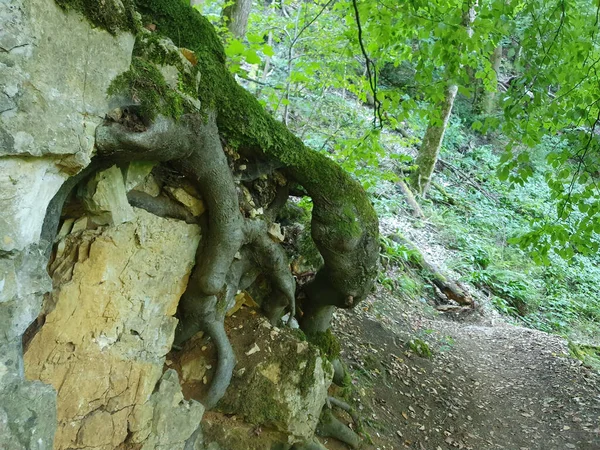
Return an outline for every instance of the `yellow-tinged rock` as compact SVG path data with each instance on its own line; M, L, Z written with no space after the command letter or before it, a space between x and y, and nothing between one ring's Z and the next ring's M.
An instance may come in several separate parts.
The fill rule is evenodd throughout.
M199 230L197 226L155 216L143 210L136 209L134 221L100 230L82 230L65 238L67 249L75 246L77 259L70 250L57 258L70 258L64 262L72 265L72 277L56 277L66 283L54 287L51 300L55 305L46 318L45 324L33 338L25 354L26 376L30 379L39 379L56 387L58 398L57 402L58 426L53 447L57 450L88 447L98 450L112 450L124 442L130 429L140 444L150 434L156 405L149 402L162 373L165 356L171 347L177 320L173 317L180 297L185 290L199 240ZM171 394L172 405L178 408L182 398L175 393ZM60 260L52 264L60 267Z
M204 204L202 200L191 195L184 189L182 188L164 187L172 196L176 200L182 204L191 212L193 216L197 217L204 213L206 209Z

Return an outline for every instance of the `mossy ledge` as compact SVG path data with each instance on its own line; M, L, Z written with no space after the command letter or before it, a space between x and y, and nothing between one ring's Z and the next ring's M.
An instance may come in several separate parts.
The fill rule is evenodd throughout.
M116 34L120 31L127 31L136 34L139 30L139 24L136 19L135 10L135 0L55 0L58 6L65 10L73 10L79 12L89 20L92 25L106 30L112 34Z

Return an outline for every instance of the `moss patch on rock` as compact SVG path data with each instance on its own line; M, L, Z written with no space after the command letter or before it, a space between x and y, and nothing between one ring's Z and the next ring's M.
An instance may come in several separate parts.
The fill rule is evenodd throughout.
M65 10L74 10L80 13L90 21L95 26L106 30L112 34L115 34L120 31L126 31L135 33L139 30L139 25L136 20L135 11L135 0L55 0L58 6Z
M128 97L133 101L139 104L142 116L149 119L155 118L159 113L169 117L179 118L184 112L183 99L173 90L168 86L163 75L156 65L139 57L133 57L130 69L116 77L108 88L108 95L122 95Z
M332 332L330 328L324 332L320 332L310 333L307 337L308 341L312 344L319 348L324 356L331 360L338 358L340 354L341 347L339 341L336 336Z

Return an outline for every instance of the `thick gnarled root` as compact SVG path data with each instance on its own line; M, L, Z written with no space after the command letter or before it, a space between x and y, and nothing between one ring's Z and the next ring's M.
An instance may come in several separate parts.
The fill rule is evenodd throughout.
M334 416L330 408L325 406L321 414L320 422L316 430L316 434L322 437L329 437L348 444L352 448L358 448L360 441L359 436L347 426Z

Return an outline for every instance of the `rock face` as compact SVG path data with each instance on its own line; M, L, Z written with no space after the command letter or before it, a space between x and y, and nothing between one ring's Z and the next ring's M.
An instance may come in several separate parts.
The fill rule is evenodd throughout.
M134 36L123 32L116 36L92 27L80 14L60 10L53 0L0 0L0 450L90 449L97 450L196 450L220 448L215 442L205 446L199 424L205 410L198 401L184 399L177 372L169 370L163 373L166 353L171 349L176 323L175 310L187 283L200 237L199 227L178 220L162 218L128 205L127 194L133 190L173 200L186 207L194 218L204 213L205 205L193 189L169 184L153 171L153 162L132 163L124 167L112 167L79 184L57 238L55 251L49 262L45 253L51 243L40 241L48 204L66 180L89 165L93 151L95 129L113 107L106 94L110 81L130 67ZM333 373L329 364L322 361L317 349L301 341L290 332L275 329L256 315L244 327L231 325L230 332L239 361L234 381L220 407L223 413L240 415L248 422L234 434L215 421L208 424L224 449L265 448L256 443L236 444L252 425L268 427L264 442L286 443L283 448L312 436ZM203 366L187 366L185 375L204 386L215 364L205 362ZM281 233L272 230L272 237L282 240Z
M198 426L203 410L199 403L180 405L183 398L173 372L161 381L158 397L150 398L161 375L166 353L170 350L177 321L174 317L178 302L187 285L199 239L198 226L156 216L136 208L133 221L113 226L77 231L68 235L59 243L56 257L50 268L55 287L51 297L45 322L29 344L25 354L26 377L53 385L57 391L58 428L54 445L55 449L93 448L107 450L116 448L127 439L128 443L147 443L145 448L159 448L164 444L176 449L177 442L184 442ZM186 437L179 427L176 441L166 442L168 435L157 435L156 428L165 427L181 408L189 408L194 413L187 418L196 424ZM173 385L177 385L180 399L173 392Z
M0 0L0 449L51 449L55 423L55 394L52 388L41 383L24 381L21 342L22 334L39 313L43 295L51 286L39 240L47 205L67 177L88 164L94 143L94 130L108 109L106 90L112 78L129 67L134 40L132 35L125 34L115 37L104 31L92 29L82 17L73 13L66 14L57 7L53 0Z

